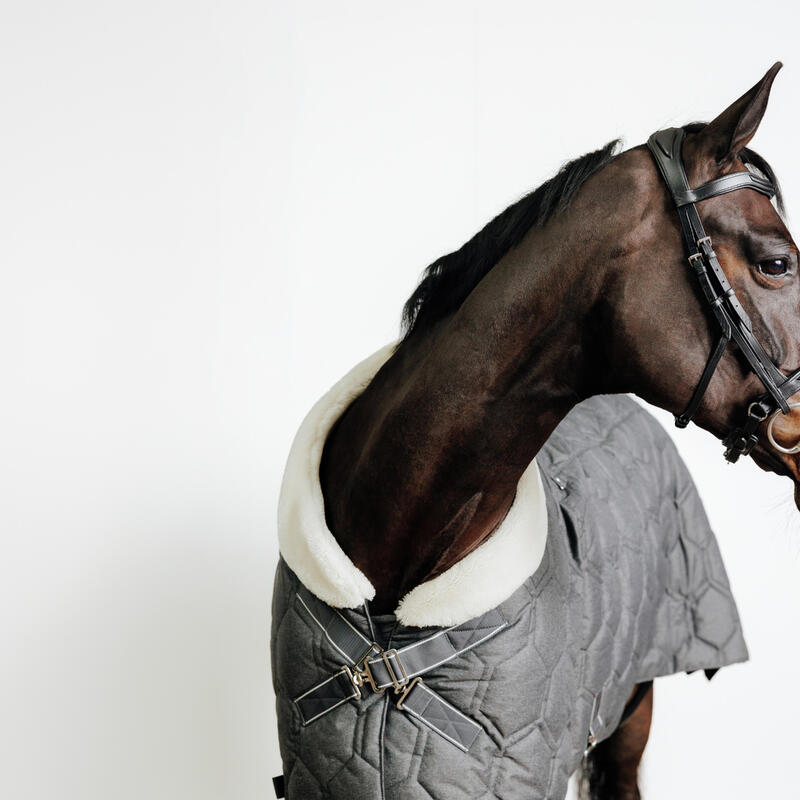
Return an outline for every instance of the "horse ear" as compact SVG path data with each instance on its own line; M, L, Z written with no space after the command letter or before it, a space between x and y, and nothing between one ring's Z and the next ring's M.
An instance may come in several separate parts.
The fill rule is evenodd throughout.
M719 165L729 164L749 142L755 134L765 112L771 88L775 77L782 66L782 62L776 62L767 72L762 79L699 132L698 137L699 148L707 157L711 158Z

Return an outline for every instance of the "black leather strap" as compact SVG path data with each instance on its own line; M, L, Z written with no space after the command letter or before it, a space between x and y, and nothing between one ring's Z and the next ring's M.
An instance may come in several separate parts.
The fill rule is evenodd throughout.
M682 160L681 149L685 136L685 130L681 128L671 128L654 133L648 141L648 147L654 155L659 169L669 188L672 197L678 207L698 202L742 188L750 188L771 197L775 194L775 187L767 179L747 171L732 173L710 181L694 189L690 188Z
M729 325L719 336L711 355L706 364L700 379L697 384L689 403L684 412L675 418L676 427L686 428L697 411L710 381L730 341L731 334Z
M698 202L742 188L751 188L772 198L775 193L775 188L769 181L747 171L728 174L710 181L694 189L690 189L675 195L676 205L681 206Z
M725 458L732 462L750 451L757 441L756 429L772 412L789 412L788 398L800 389L800 369L787 377L771 360L753 333L751 321L727 279L700 218L695 203L735 190L749 188L771 197L775 194L775 187L766 179L749 172L732 173L713 180L693 189L689 186L681 154L685 131L681 128L671 128L652 134L647 145L668 188L677 210L688 260L720 330L717 340L685 411L676 416L676 426L686 427L697 411L708 386L729 342L733 340L767 391L750 404L745 422L725 439Z

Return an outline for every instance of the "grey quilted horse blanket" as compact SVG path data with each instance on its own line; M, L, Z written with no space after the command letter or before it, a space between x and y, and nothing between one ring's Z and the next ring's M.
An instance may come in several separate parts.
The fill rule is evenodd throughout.
M680 671L711 670L748 658L740 623L718 547L690 475L665 431L641 406L625 396L601 396L580 404L558 427L536 459L546 516L546 534L535 569L501 601L469 619L428 626L406 624L395 615L371 616L367 601L348 609L316 596L281 557L274 584L271 658L287 798L295 800L459 800L466 798L560 800L590 741L601 741L614 731L635 684ZM360 671L342 633L350 630L352 643L377 643L370 656L378 685L393 680L396 687L378 694L364 683L356 694L350 676ZM440 649L445 642L451 650L410 689L414 654ZM502 570L490 578L499 587L509 582ZM387 651L394 670L384 669Z

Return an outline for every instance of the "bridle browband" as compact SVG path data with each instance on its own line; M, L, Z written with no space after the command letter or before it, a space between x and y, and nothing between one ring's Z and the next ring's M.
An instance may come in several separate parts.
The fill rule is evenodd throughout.
M693 189L689 186L681 154L681 146L685 136L684 128L670 128L654 133L646 142L667 185L678 213L689 263L716 320L720 331L702 374L686 409L674 418L679 428L686 427L697 411L710 381L729 343L733 340L766 390L749 404L745 422L724 439L726 460L732 463L750 452L758 441L756 430L768 417L790 412L789 398L800 389L800 369L788 376L775 366L753 334L751 320L738 300L723 271L712 246L711 238L705 232L695 204L709 198L744 188L753 189L771 198L776 194L776 187L767 179L747 171L728 174ZM770 425L768 434L771 442L781 449L773 440Z

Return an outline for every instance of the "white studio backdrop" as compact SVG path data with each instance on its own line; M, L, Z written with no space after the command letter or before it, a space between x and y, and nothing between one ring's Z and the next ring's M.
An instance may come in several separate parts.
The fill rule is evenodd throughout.
M277 554L275 520L280 477L292 435L311 404L352 365L397 335L400 308L427 263L458 246L502 208L553 174L562 163L621 135L633 146L659 127L710 118L757 81L775 59L786 62L754 146L774 164L784 186L791 220L800 214L800 167L795 156L800 75L794 3L707 4L443 2L118 2L5 1L0 12L0 269L0 349L3 372L0 596L0 797L25 800L254 800L271 796L270 776L280 771L268 660L269 603ZM720 540L751 652L750 663L723 670L710 685L699 675L658 680L654 726L642 777L647 800L796 796L796 730L800 704L794 685L800 653L800 528L788 481L761 473L751 462L726 467L719 444L700 430L674 432L668 415L659 412L692 470Z

